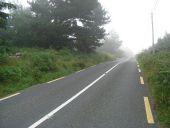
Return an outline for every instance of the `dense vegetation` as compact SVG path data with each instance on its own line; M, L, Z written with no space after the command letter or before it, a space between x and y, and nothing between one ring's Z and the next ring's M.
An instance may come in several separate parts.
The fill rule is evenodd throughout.
M88 67L99 63L105 61L111 60L112 58L102 54L96 53L84 54L86 53L79 53L71 51L67 49L64 49L59 51L47 49L23 48L8 49L9 47L6 49L5 47L4 52L5 50L9 51L6 53L10 56L4 58L2 62L2 58L0 64L0 97L17 91L38 83L41 83L49 81L53 79L67 75L74 72ZM13 54L18 52L18 55Z
M154 97L155 102L158 116L160 123L165 127L169 128L170 126L170 34L166 34L162 39L158 39L158 41L156 45L155 46L156 51L154 54L151 52L152 48L151 48L148 50L146 50L138 56L138 58L140 65L144 72L144 74L150 86L150 88Z
M89 52L93 51L96 47L101 46L100 40L104 38L105 34L105 30L103 26L110 21L106 11L102 7L98 0L34 0L29 3L30 7L24 8L18 4L17 9L13 10L12 14L9 18L7 26L8 31L0 30L0 34L4 36L0 38L9 40L9 39L13 42L15 46L22 47L32 47L51 48L59 50L60 49L67 48L83 52Z
M9 14L5 12L1 11L4 9L9 8L7 9L16 8L13 4L0 1L0 28L5 28L6 27L7 19L9 18Z
M4 2L0 2L0 97L12 93L30 86L34 84L45 82L60 77L101 62L113 59L107 55L96 53L95 49L103 44L101 41L106 35L104 25L109 22L109 18L105 10L97 0L34 0L29 3L29 7L25 8L20 5L15 5L8 3ZM117 45L120 41L116 42L113 38L113 45ZM8 15L4 10L6 9L10 10ZM116 48L117 48L121 45L119 44Z

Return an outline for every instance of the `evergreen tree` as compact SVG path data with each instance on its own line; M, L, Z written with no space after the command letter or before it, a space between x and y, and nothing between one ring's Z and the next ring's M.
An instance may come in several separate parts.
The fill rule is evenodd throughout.
M102 7L98 0L34 0L30 2L29 1L30 7L28 8L17 7L18 9L14 11L10 20L10 26L13 26L9 29L13 36L12 40L14 41L17 46L34 47L51 48L60 49L67 48L85 52L93 51L96 47L101 46L100 40L105 37L105 32L104 25L109 22L109 18L106 11Z
M163 38L159 38L156 44L155 45L155 50L158 51L170 51L170 34L168 33L166 33Z
M46 47L51 47L60 48L58 49L65 47L72 48L85 52L90 51L97 47L101 45L98 41L103 38L105 34L105 30L102 26L107 23L108 23L109 19L106 14L107 14L105 10L102 7L100 3L96 0L85 0L87 1L81 0L37 0L30 3L31 7L31 11L33 12L34 16L34 31L37 35L41 37L38 42L40 43L39 46Z
M13 5L13 4L0 1L0 28L5 28L6 27L6 23L9 16L9 14L2 11L5 9L17 8Z

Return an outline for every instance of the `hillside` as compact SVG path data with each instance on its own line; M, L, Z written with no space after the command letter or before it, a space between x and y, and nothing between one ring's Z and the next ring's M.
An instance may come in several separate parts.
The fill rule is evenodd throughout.
M87 54L78 52L74 52L70 50L66 49L58 51L50 49L46 49L28 48L15 48L8 54L11 56L6 56L5 58L1 57L0 70L0 97L10 94L28 87L39 83L43 83L63 76L70 74L74 72L105 61L112 60L113 58L107 55L101 54L95 52Z

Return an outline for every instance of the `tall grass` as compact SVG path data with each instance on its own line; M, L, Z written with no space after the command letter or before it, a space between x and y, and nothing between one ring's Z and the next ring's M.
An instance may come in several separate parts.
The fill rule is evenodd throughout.
M50 49L44 50L46 49L26 48L16 48L14 53L18 51L21 55L22 56L18 57L11 55L7 55L4 60L4 63L0 63L0 97L10 94L28 87L38 83L41 83L46 82L59 77L67 75L76 71L79 70L83 69L96 64L113 59L107 55L96 53L91 53L87 54L75 52L71 51L67 49L57 51Z
M148 53L147 52L143 53L138 56L138 60L142 69L143 69L145 77L146 77L150 88L154 97L155 102L159 120L163 127L165 127L170 128L170 52L164 52L162 51L154 54Z

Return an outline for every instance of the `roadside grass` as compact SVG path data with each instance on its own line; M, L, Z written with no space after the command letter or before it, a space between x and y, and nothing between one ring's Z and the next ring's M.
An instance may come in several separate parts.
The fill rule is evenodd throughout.
M152 54L148 52L142 53L139 55L138 56L138 61L144 73L146 79L149 84L150 89L154 98L155 103L158 117L158 119L162 127L166 128L170 128L170 52L166 52L164 51L153 54Z
M20 90L22 90L36 84L47 82L54 79L73 73L77 71L105 61L113 60L114 59L110 56L103 54L97 53L97 52L85 54L86 53L74 52L67 49L57 51L50 49L25 48L14 48L16 49L12 52L14 53L18 52L22 55L20 57L12 56L7 56L4 60L4 62L0 63L0 97L2 97L16 92Z

